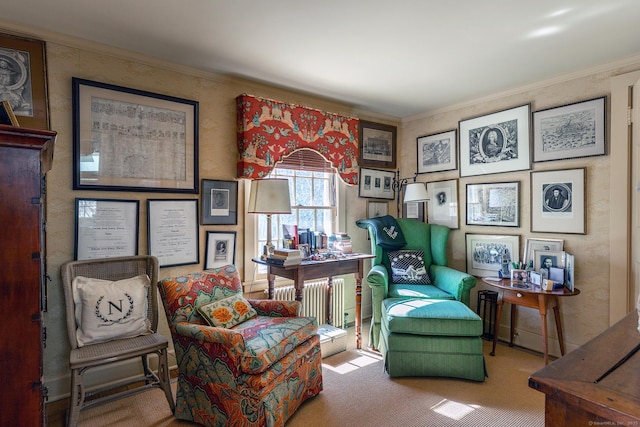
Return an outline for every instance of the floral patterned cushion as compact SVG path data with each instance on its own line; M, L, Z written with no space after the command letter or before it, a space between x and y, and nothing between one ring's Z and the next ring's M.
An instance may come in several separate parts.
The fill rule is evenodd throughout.
M197 310L211 326L230 328L256 316L257 313L242 295L238 294L233 296L199 306Z

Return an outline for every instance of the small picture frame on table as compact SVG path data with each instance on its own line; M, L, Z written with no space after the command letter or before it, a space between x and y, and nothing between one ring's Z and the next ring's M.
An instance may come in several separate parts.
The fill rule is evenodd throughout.
M298 248L300 252L303 259L308 259L311 257L311 253L309 244L298 244Z
M527 270L519 269L511 269L511 281L514 282L521 282L523 283L528 281L529 272Z

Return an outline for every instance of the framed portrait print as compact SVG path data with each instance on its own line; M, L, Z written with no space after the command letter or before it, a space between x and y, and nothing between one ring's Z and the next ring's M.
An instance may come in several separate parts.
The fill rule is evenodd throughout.
M46 68L45 42L6 34L0 34L0 79L3 89L0 95L0 101L8 101L21 126L39 129L49 129L49 115Z
M497 173L530 169L530 104L520 106L475 118L459 121L460 155L460 177Z
M503 259L511 264L519 262L519 235L487 235L466 233L466 242L467 273L476 276L483 277L498 276L498 270L501 270Z
M211 269L221 267L230 264L235 264L236 232L229 232L207 231L206 237L205 260L205 269Z
M388 202L371 201L367 201L367 218L372 218L384 216L388 214Z
M360 168L359 189L359 197L385 199L393 200L395 197L395 191L393 187L395 172L391 171L378 170L374 169Z
M193 264L199 264L198 199L147 199L148 225L148 254L158 257L160 267L169 267Z
M530 238L526 238L524 252L523 257L523 261L525 265L533 267L534 263L534 251L563 251L563 239Z
M444 225L452 229L459 229L458 198L458 179L448 180L431 182L427 182L426 186L429 199L427 202L427 222L431 224L437 224Z
M73 137L73 190L105 190L186 193L198 193L198 102L134 89L81 79L73 77L72 82Z
M585 206L585 182L586 168L577 168L575 169L531 172L531 232L540 232L585 234L586 213Z
M481 225L519 227L519 194L520 182L502 182L500 183L466 184L466 225Z
M201 188L202 205L201 222L204 225L214 225L237 224L238 216L238 181L223 181L202 179Z
M538 162L583 157L605 155L606 117L606 97L598 98L534 112L533 117L533 144L534 148L533 161Z
M397 128L398 127L361 120L359 120L359 165L367 167L396 168L396 163Z
M422 136L417 138L417 173L423 173L453 170L457 169L456 158L457 153L456 146L456 130L453 130L432 135Z
M564 251L554 251L538 250L534 250L533 259L533 268L535 271L539 271L543 269L547 270L547 275L551 267L564 269L565 265L565 259L566 255Z

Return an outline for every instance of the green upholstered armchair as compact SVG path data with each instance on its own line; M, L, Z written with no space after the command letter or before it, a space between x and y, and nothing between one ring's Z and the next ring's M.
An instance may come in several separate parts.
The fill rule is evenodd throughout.
M372 254L376 255L366 279L372 290L372 297L373 311L370 333L370 346L378 349L382 312L382 301L387 298L419 298L457 300L468 306L470 302L470 291L476 284L475 277L447 266L447 245L450 229L445 226L420 222L414 219L408 219L398 218L397 222L406 240L406 245L399 249L406 250L418 250L424 252L424 263L432 284L425 285L408 284L397 282L393 284L389 258L387 253L392 250L386 250L379 246L376 238L377 234L373 224L368 223L367 228L370 236Z

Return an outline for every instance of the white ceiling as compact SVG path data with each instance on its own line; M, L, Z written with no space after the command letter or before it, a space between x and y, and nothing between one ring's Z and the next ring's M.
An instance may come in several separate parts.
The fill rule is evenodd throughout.
M103 43L202 70L236 75L345 102L368 111L400 117L406 117L535 82L553 78L640 54L640 0L269 0L0 0L0 19L8 22Z

